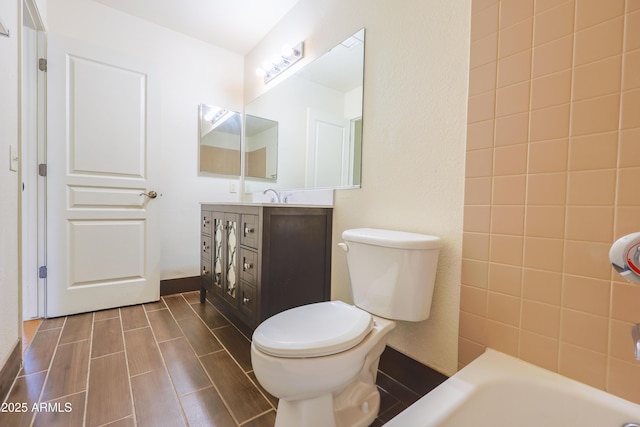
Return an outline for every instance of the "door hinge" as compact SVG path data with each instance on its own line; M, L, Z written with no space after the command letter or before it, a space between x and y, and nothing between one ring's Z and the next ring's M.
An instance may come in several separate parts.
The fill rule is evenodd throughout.
M43 163L38 165L38 175L44 177L48 176L47 175L47 164L46 164Z
M47 59L45 58L39 58L38 65L38 70L46 72L47 70Z
M39 269L38 273L38 277L41 279L47 278L47 266L40 266Z

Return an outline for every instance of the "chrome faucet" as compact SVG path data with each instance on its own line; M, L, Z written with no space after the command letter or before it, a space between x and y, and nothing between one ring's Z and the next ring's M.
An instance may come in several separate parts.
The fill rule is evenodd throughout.
M635 324L632 328L632 337L634 341L635 349L635 358L640 361L640 324Z
M279 194L276 190L270 188L263 190L263 194L265 194L265 196L268 192L272 192L275 196L275 199L273 196L271 199L272 204L274 201L278 203L281 203L280 195Z

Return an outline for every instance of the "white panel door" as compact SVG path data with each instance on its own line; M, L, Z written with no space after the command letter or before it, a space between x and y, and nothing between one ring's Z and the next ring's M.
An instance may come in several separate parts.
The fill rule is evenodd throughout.
M344 186L349 184L350 149L349 144L349 122L341 117L335 116L325 112L309 109L307 128L308 132L307 141L307 187L318 188L327 187Z
M157 104L153 98L155 76L151 68L142 61L55 34L48 34L47 105L47 242L46 317L52 317L159 300L159 251L157 221L160 200L145 196L155 189L156 150Z

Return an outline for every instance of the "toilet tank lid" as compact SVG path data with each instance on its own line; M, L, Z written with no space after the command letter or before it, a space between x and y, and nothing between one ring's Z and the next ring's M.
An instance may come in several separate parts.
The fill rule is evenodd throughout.
M409 232L370 228L346 229L342 234L342 238L347 242L356 242L380 246L404 249L437 249L443 246L440 237Z

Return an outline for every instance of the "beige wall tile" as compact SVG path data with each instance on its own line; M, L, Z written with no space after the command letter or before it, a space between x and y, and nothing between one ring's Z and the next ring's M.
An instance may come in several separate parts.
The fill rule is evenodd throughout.
M492 203L499 205L523 205L525 200L526 179L526 175L518 175L514 176L499 176L493 178L493 194Z
M497 32L498 28L498 22L499 12L498 5L497 3L474 14L471 23L471 41L475 41Z
M463 234L463 258L473 259L483 261L488 261L489 257L489 235L485 233L472 233L468 232Z
M609 361L609 372L607 390L625 399L637 402L640 401L640 387L637 386L640 384L640 364L636 361L630 363L612 358Z
M563 306L571 309L578 310L599 316L608 317L609 315L611 284L609 280L603 280L586 277L569 275L565 275L563 291Z
M534 332L545 337L557 339L560 333L560 307L541 303L523 298L522 303L522 328L527 331Z
M493 320L506 324L519 327L520 323L520 299L515 297L490 291L488 292L487 307L487 318Z
M487 320L487 338L486 345L494 349L516 357L518 353L519 335L519 329L515 327L491 320Z
M528 166L528 172L532 174L548 172L558 172L567 170L568 148L568 138L562 138L560 139L529 143Z
M567 174L563 172L561 173L555 173L533 174L528 175L527 200L527 205L563 205L566 203L567 179Z
M462 259L462 266L461 283L467 285L487 289L488 287L488 269L489 263L485 261L474 260L464 258L466 259Z
M567 215L566 238L572 240L596 241L597 242L611 243L613 238L614 222L614 208L611 206L602 207L598 206L589 206L581 207L571 206L567 208Z
M577 2L576 25L576 30L581 30L590 26L596 25L611 19L622 15L625 10L625 0L608 0L604 2L600 0L580 0Z
M536 301L549 304L560 305L561 301L562 285L562 274L559 272L555 272L535 269L523 268L523 297Z
M562 309L561 338L565 342L584 348L600 353L606 353L608 342L608 319L604 317L573 310Z
M570 103L571 98L571 80L572 76L570 70L566 70L561 72L543 76L532 81L531 92L531 109L533 110Z
M563 253L564 241L560 239L537 238L528 236L525 240L524 266L528 268L535 269L558 272L562 272L563 258Z
M569 0L534 0L535 10L535 14L539 14L544 12L550 9L561 5L568 2L574 3Z
M500 59L508 56L531 48L532 44L533 28L533 18L528 18L502 31L500 35L498 55Z
M624 62L623 85L623 90L627 90L631 89L640 88L640 49L635 51L629 52L624 54Z
M614 238L618 238L625 235L638 231L638 218L640 218L640 206L634 206L626 207L618 206L615 211L615 225Z
M632 326L635 324L615 320L611 320L610 329L610 341L609 352L610 356L628 362L635 362L635 344L632 339L631 332Z
M527 171L527 162L528 148L527 144L518 144L501 147L497 147L494 151L494 167L493 172L494 176L511 175L525 174Z
M619 55L622 51L624 20L622 16L605 22L595 26L589 27L576 33L575 54L575 64L580 65L606 58L610 56Z
M495 145L499 146L524 143L528 141L529 113L525 113L504 117L496 118L495 139Z
M480 39L476 40L471 43L470 62L470 68L474 68L488 63L497 61L497 51L498 41L496 32L492 32L492 33Z
M524 226L524 206L493 206L491 210L491 220L490 231L491 233L512 235L522 235Z
M491 149L482 149L480 150L467 151L465 169L466 167L466 176L470 178L483 177L491 176L493 165L493 154Z
M640 142L640 128L635 128L637 129L623 130L620 134L620 167L636 167L640 166Z
M616 174L616 170L591 170L587 171L577 171L569 173L567 197L568 204L575 206L581 205L608 206L612 206L615 200Z
M487 291L479 288L463 285L461 287L461 296L460 309L461 311L485 317L487 313Z
M625 30L625 50L630 51L640 49L640 9L626 15ZM637 1L630 0L628 3L636 3Z
M464 223L463 230L466 232L472 232L489 233L491 222L491 210L490 206L469 205L464 208Z
M494 117L495 101L495 93L492 91L469 97L468 114L468 123L474 123L474 122L490 120Z
M467 151L485 148L489 148L493 146L494 132L494 119L472 123L467 126Z
M558 367L558 351L559 343L557 339L550 338L523 330L520 334L520 358L528 362L552 371L557 371Z
M459 327L460 331L460 337L465 338L478 343L483 343L486 339L486 318L462 311L460 313Z
M515 266L502 264L490 263L489 266L489 290L515 296L521 296L522 278L522 268L519 266Z
M604 389L606 385L607 361L606 354L591 351L583 348L561 342L559 354L559 366L558 370L561 374L569 377L597 388Z
M565 219L565 206L527 206L526 212L525 235L531 237L543 237L560 239L564 237Z
M534 42L535 46L561 38L568 35L573 34L574 28L574 10L575 6L573 1L568 1L550 9L540 12L536 9L535 25L534 30Z
M573 100L580 100L620 92L622 61L622 55L617 55L598 61L589 63L574 69L573 84Z
M492 180L490 177L481 177L479 178L467 178L465 181L465 205L489 205L491 201L491 197L492 189L491 190Z
M569 136L569 130L570 104L561 105L537 110L531 112L530 125L530 141L536 141L557 139Z
M469 76L469 95L471 96L494 90L496 86L496 72L497 62L490 62L486 64L472 69L471 68Z
M569 161L569 166L570 170L587 170L615 168L617 164L618 152L618 132L608 132L577 137L573 137L570 142Z
M611 268L608 255L611 244L610 242L604 243L565 240L565 260L564 273L607 280L611 277Z
M496 116L498 117L526 112L529 110L529 101L530 83L527 79L525 82L505 87L497 90L496 95Z
M483 354L486 348L484 344L480 344L463 338L459 338L458 344L459 366L463 367L471 362L482 354Z
M490 255L489 260L492 262L513 265L517 266L522 265L523 239L521 236L517 236L499 235L495 234L490 236Z
M621 113L622 119L622 129L636 128L640 127L640 88L635 90L625 91L622 95L622 109Z
M502 0L500 3L500 28L504 29L521 21L533 16L533 0Z
M566 70L571 68L573 59L573 40L574 36L570 35L535 47L533 49L533 56L532 77L538 77L549 74Z
M576 136L613 131L618 129L619 122L620 102L620 96L618 92L614 94L599 97L573 103L571 127L571 135Z
M531 73L531 50L527 50L498 60L498 72L497 87L499 88L523 82L529 80Z
M640 310L638 309L640 301L640 286L634 285L627 283L618 283L614 282L613 284L611 314L612 318L618 320L633 323L633 324L640 323Z

